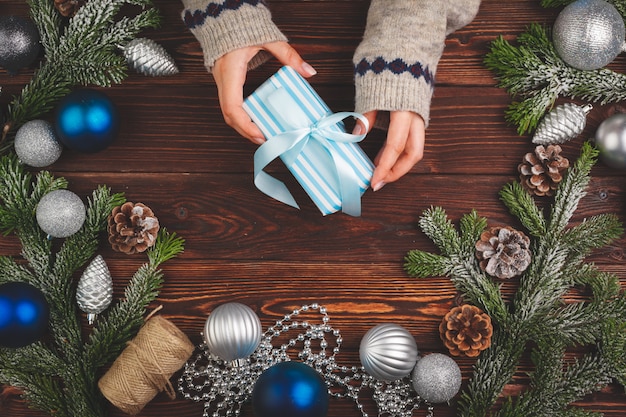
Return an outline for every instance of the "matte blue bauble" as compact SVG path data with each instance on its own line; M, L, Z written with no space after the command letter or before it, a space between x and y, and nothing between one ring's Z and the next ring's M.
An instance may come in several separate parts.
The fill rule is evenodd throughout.
M0 346L15 348L26 346L40 339L47 331L49 319L49 306L42 292L30 284L19 282L11 282L0 285Z
M81 89L73 92L62 99L57 108L55 124L59 140L70 149L86 153L92 153L100 151L106 148L115 140L119 125L119 116L116 108L108 96L99 91L91 89Z
M322 417L327 415L329 398L327 386L319 373L309 366L301 362L286 361L272 366L263 372L256 382L252 395L252 406L257 417Z

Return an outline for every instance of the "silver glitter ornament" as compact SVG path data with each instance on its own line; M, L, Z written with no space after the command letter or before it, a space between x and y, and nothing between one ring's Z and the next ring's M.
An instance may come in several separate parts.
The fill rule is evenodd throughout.
M111 275L105 262L101 255L97 255L85 269L78 283L76 297L77 303L80 309L87 314L87 318L90 325L94 323L96 316L108 308L112 301L113 297L113 283Z
M124 46L120 47L129 65L139 73L150 76L167 76L177 74L179 71L173 59L165 50L162 46L150 39L144 38L136 38Z
M361 340L359 352L361 363L366 372L375 378L384 381L391 381L399 379L409 375L417 360L418 354L416 343L412 335L405 328L396 324L386 323L375 326L368 331Z
M556 107L545 116L540 123L532 139L533 143L542 145L561 144L576 137L581 134L585 127L587 114L591 111L592 106L588 104L583 106L579 106L573 103L566 103Z
M43 231L52 237L63 238L70 236L80 230L85 220L86 214L85 206L80 198L74 193L68 190L54 190L43 196L37 206L36 213L36 218L39 225Z
M462 376L459 366L453 359L446 355L439 353L431 353L418 360L412 375L413 386L417 394L426 401L434 404L447 402L453 398L458 392L460 388L462 380Z
M15 75L19 70L32 64L39 56L41 49L40 36L36 25L32 20L18 16L0 16L0 66L6 69L11 75Z
M611 168L622 169L626 169L626 114L618 113L608 118L601 123L598 128L595 135L595 144L600 152L599 157L601 161Z
M220 358L226 361L233 361L246 358L254 352L260 342L262 334L261 322L255 312L249 307L240 303L232 302L218 306L209 316L206 321L203 334L205 342L210 352Z
M553 27L553 41L556 51L563 60L573 67L582 70L593 70L601 68L609 64L622 52L626 33L623 18L613 5L603 0L578 0L565 7L558 16Z
M18 129L14 141L14 147L16 154L21 162L32 167L45 167L52 164L58 160L62 153L63 146L57 139L55 130L52 124L44 120L32 120L27 122Z

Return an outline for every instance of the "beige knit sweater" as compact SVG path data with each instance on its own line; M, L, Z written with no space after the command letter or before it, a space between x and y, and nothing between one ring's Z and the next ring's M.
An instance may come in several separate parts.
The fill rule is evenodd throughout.
M379 110L379 119L376 124L383 127L387 124L388 111L407 110L420 114L428 124L437 65L443 51L447 35L469 23L477 13L480 0L371 0L364 37L353 56L356 94L355 101L355 111L361 113L373 110ZM197 38L202 48L206 67L210 72L216 59L228 52L238 48L287 39L272 21L270 12L264 0L182 0L184 7L182 14L185 24ZM257 66L269 57L261 52L250 64L251 68Z

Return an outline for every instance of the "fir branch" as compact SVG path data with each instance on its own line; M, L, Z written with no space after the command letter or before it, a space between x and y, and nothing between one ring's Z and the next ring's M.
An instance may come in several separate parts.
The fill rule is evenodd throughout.
M443 256L458 253L461 247L461 240L451 221L448 218L444 209L440 207L432 207L424 211L419 221L419 225L421 229L433 242L441 252Z
M459 226L461 235L461 247L463 252L470 253L475 251L475 243L479 240L482 233L487 228L487 219L478 215L477 210L473 210L469 213L462 216L459 222Z
M620 236L623 232L622 224L616 214L604 214L602 215L594 216L588 219L584 219L582 223L565 231L562 238L563 245L567 245L570 254L569 258L572 263L582 259L589 254L593 249L600 248L609 244Z
M28 0L27 2L30 8L30 14L37 27L41 43L45 51L53 50L58 46L61 33L62 24L61 15L54 8L54 3L50 1L36 1Z
M531 236L537 237L544 236L547 230L546 220L542 212L537 206L529 192L524 189L519 182L513 182L504 186L500 193L500 198L512 215L516 217L526 229Z
M33 282L34 278L32 273L28 269L21 265L18 265L12 257L4 256L0 256L0 285L5 283L12 282L25 282L29 283Z
M442 276L449 276L449 271L448 258L427 252L418 250L411 250L406 254L404 267L407 273L413 277L424 278Z

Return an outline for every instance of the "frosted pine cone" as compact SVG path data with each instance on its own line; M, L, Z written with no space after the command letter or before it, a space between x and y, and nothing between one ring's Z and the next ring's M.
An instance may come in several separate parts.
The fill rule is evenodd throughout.
M81 7L85 4L87 0L54 0L54 5L61 15L65 17L73 17L76 13L80 7Z
M559 144L575 138L582 133L585 127L587 114L591 111L592 106L588 104L584 106L579 106L573 103L566 103L556 107L549 113L544 118L539 125L533 137L532 142L536 144L548 145L549 144Z
M476 251L476 255L480 262L480 266L487 274L503 279L511 278L522 274L530 264L531 258L531 254L529 248L530 244L530 240L525 234L510 227L506 226L504 227L494 227L482 233L479 240L475 245Z
M538 196L552 196L563 178L563 172L569 167L569 163L568 159L560 155L562 148L558 145L549 145L546 147L540 145L535 148L534 152L530 152L525 155L521 164L518 165L521 183L524 188Z
M469 357L475 357L490 346L493 329L490 317L477 307L465 304L465 305L454 307L445 315L439 327L440 335L443 342L453 356L465 355Z
M114 250L130 254L138 252L142 252L154 245L159 229L159 222L150 208L140 203L125 202L122 206L115 207L108 219L108 224L109 240Z

